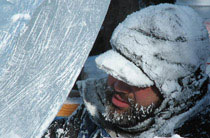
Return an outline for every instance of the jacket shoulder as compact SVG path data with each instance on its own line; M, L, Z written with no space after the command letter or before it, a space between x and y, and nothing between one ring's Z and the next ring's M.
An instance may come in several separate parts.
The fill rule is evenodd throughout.
M87 113L86 109L84 105L85 104L81 104L73 114L67 118L63 118L55 119L50 125L47 130L42 137L43 138L59 138L66 137L77 138L78 136L79 130L80 132L80 127L84 118Z
M209 129L210 123L210 105L208 106L203 110L188 120L180 127L176 129L175 128L175 133L176 133L183 137L191 137L202 138L206 138L210 137L210 133Z

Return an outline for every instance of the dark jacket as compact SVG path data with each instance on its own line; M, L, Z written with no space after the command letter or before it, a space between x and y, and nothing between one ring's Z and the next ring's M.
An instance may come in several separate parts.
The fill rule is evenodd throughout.
M81 104L79 108L76 110L74 114L67 119L67 118L60 119L54 120L52 124L50 126L47 131L42 138L48 138L46 137L55 138L61 138L65 137L72 138L99 138L110 137L108 133L102 128L94 123L91 119L90 115L89 114L85 108L84 104ZM210 106L208 106L203 110L197 114L193 117L188 119L182 126L174 130L175 134L178 134L183 137L194 138L210 138L210 133L209 129L210 123Z
M179 124L173 127L174 132L165 132L159 124L158 122L154 122L153 126L157 129L149 132L152 128L152 126L146 126L149 128L143 132L128 133L126 132L122 137L135 137L137 138L144 133L150 134L150 132L154 132L154 136L171 136L171 134L178 134L183 137L196 138L210 138L210 133L209 129L210 123L210 97L209 99L210 94L208 90L208 81L204 82L200 90L202 94L197 100L191 98L187 101L194 105L189 108L186 108L186 110L181 110L177 115L166 110L161 111L156 118L164 119L166 126L168 125L172 117L175 119L179 116ZM110 137L109 134L113 136L113 132L115 135L117 138L119 131L112 128L112 130L107 133L106 130L112 126L107 126L104 130L100 125L95 118L94 120L88 111L84 104L81 104L77 110L67 119L59 119L54 121L50 126L46 132L43 137L57 138L69 137L70 138L91 138ZM81 83L83 94L81 94L85 101L92 99L96 101L92 94L98 93L100 91L101 93L103 84L107 81L102 79L100 80L88 81L84 83ZM185 106L186 104L185 102L180 106ZM160 113L163 113L167 116L164 116ZM118 136L122 136L120 132ZM97 102L93 104L98 104ZM174 108L174 110L178 108ZM154 137L150 136L148 137ZM172 125L174 124L169 124Z
M68 118L61 118L54 120L47 130L42 138L49 138L47 137L54 138L61 138L65 137L72 138L99 138L110 137L108 133L102 128L94 123L91 119L91 118L84 105L85 104L81 104L78 108L74 113L73 115L72 115Z

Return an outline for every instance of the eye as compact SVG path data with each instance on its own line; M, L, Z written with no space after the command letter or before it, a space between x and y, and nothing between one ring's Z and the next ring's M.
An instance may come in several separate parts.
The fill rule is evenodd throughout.
M110 75L109 75L107 80L107 84L112 87L114 86L114 83L118 80L116 79Z

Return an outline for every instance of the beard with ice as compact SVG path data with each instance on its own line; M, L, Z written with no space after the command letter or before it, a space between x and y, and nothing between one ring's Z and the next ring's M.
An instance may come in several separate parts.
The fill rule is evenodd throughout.
M178 126L180 122L179 121L183 122L183 120L188 118L192 114L197 113L202 106L199 104L205 104L205 97L208 97L207 93L208 91L208 76L200 70L199 70L192 74L187 76L183 78L178 81L171 84L170 86L177 86L176 89L168 93L164 92L160 93L164 95L164 99L158 107L154 107L152 104L150 109L143 108L135 103L135 99L133 100L129 100L131 105L129 109L119 112L120 110L112 104L111 99L115 92L106 85L107 79L98 79L100 80L91 79L83 81L77 83L84 101L85 106L90 114L93 121L100 126L104 127L103 128L116 131L116 129L123 130L123 135L129 136L133 133L132 137L136 136L140 136L144 138L149 137L147 136L153 137L156 135L164 135L169 134L173 130L176 125ZM169 126L168 125L169 123L174 124ZM189 110L192 106L193 110ZM179 116L180 119L175 119ZM204 100L199 100L202 98ZM171 83L167 83L168 85Z
M107 78L103 78L105 79L93 80L88 80L77 83L78 86L81 91L81 95L83 98L85 104L90 114L93 119L92 120L97 124L99 124L106 128L106 127L110 128L110 125L119 128L127 128L135 126L135 125L146 120L154 115L153 112L156 108L154 104L152 104L148 107L144 107L138 104L137 103L135 99L136 98L132 99L128 97L128 94L123 94L115 91L107 85ZM120 109L114 105L111 101L111 100L114 94L120 94L123 99L127 99L128 104L129 103L130 107L125 109Z
M104 120L114 125L121 127L129 127L137 125L140 122L142 122L153 115L153 110L154 112L155 107L153 103L147 107L142 106L137 103L135 98L133 99L129 98L128 95L128 94L116 92L114 89L108 86L107 86L105 90L105 106L105 112L102 114L104 118ZM128 104L129 102L130 107L125 109L120 109L114 105L113 104L111 101L112 98L114 94L119 94L123 99L127 99Z

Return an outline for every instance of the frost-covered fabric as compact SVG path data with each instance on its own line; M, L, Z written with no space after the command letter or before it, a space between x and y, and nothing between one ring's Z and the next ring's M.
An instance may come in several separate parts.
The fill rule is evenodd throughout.
M136 67L143 73L142 78L148 78L157 87L164 98L159 108L156 109L155 114L156 114L155 118L150 118L136 126L129 128L120 128L123 130L129 132L134 132L143 131L145 127L151 125L148 130L141 133L141 137L151 137L156 134L165 136L168 133L173 133L173 129L181 122L186 120L187 116L197 113L199 108L199 100L202 104L203 99L208 99L208 86L208 76L205 72L206 64L206 60L210 54L208 33L203 23L203 21L193 9L189 7L166 4L162 4L157 6L151 6L128 16L125 21L118 25L113 34L111 40L113 50L119 55L113 57L113 52L108 51L97 58L96 62L98 66L109 74L126 83L139 87L146 86L151 86L150 81L146 85L146 80L139 83L132 77L130 77L131 72L136 72ZM123 66L127 66L123 68L130 68L122 72ZM193 110L188 111L191 107ZM156 122L152 125L150 124Z
M106 78L98 80L92 79L81 81L78 84L78 86L81 91L81 96L83 97L84 103L95 124L103 126L109 134L111 133L115 135L120 137L131 138L151 138L155 136L173 136L175 128L179 128L185 121L197 114L201 111L205 111L210 104L210 92L207 91L208 79L206 78L196 82L193 82L193 76L189 77L189 83L193 84L186 87L184 85L183 90L179 93L184 93L178 97L181 101L177 101L173 96L171 99L164 100L160 107L155 110L155 117L149 118L135 126L127 128L118 127L113 125L107 125L109 126L104 125L105 120L104 116L106 105L106 98L105 94L106 82ZM187 97L186 93L191 92L195 94L191 97ZM201 87L192 86L196 83L200 85ZM207 118L201 118L204 121L209 119ZM204 129L204 133L209 133ZM180 130L175 132L180 133ZM203 128L196 128L202 130ZM205 124L208 124L207 120Z
M179 6L168 4L163 4L156 6L151 6L149 7L134 13L128 16L125 21L118 25L113 34L111 40L112 48L128 60L133 63L144 72L147 77L154 82L154 83L161 91L167 95L172 91L179 88L175 88L178 78L186 76L194 72L198 69L198 67L206 63L206 59L210 54L208 33L203 23L203 21L200 17L192 8L183 6ZM106 71L109 66L109 61L114 61L108 54L104 60L100 59L99 61L103 61L105 64L97 62L98 66ZM133 82L130 80L129 74L125 77L125 74L117 74L122 76L117 79L126 78L129 82ZM116 65L114 69L111 70L114 72L120 69ZM139 84L134 81L133 84ZM117 65L118 60L115 60ZM104 62L105 59L108 62ZM123 64L126 65L125 61ZM114 64L113 62L110 64ZM202 70L204 70L204 66Z
M176 127L175 133L181 136L190 137L197 137L202 138L210 135L209 130L208 132L210 109L210 93L209 93L202 97L200 101L196 103L196 100L188 101L195 105L194 107L187 110L181 110L182 112L177 115L173 115L174 113L171 114L170 110L174 110L170 108L159 112L155 118L149 119L154 124L142 122L142 127L151 128L142 132L137 129L140 126L136 126L136 132L132 134L127 132L128 130L123 129L124 133L122 135L118 128L111 125L101 127L103 124L103 116L101 116L102 112L104 111L105 105L104 106L105 101L103 93L106 86L106 78L104 79L92 79L80 81L78 84L82 96L84 101L85 101L85 105L83 104L78 108L74 114L70 116L67 120L64 119L56 120L52 123L43 137L44 138L61 138L65 137L76 138L80 138L87 137L85 138L100 137L110 137L109 134L113 137L136 138L152 138L155 136L172 136L174 128ZM203 89L205 89L206 85L203 85ZM173 102L172 98L169 102ZM181 105L177 105L176 109Z
M150 80L134 63L130 62L125 58L116 52L112 50L109 50L109 51L105 53L95 60L99 68L104 70L109 74L116 78L129 84L133 86L144 87L148 87L154 85L153 81Z

